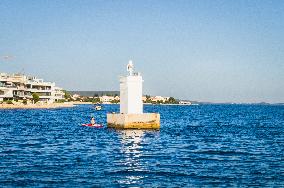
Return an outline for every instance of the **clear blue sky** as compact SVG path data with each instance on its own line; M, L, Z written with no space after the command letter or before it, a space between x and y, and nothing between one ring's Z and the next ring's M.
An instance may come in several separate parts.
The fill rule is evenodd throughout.
M203 0L167 1L135 1L55 0L31 0L0 0L0 55L14 55L14 59L8 61L0 60L0 72L19 72L23 70L26 74L35 75L50 81L55 81L58 85L70 90L119 90L118 75L126 74L126 65L129 59L133 60L137 71L142 72L144 79L144 94L171 96L183 99L218 102L284 102L284 1L249 0L245 1L239 0L207 1Z

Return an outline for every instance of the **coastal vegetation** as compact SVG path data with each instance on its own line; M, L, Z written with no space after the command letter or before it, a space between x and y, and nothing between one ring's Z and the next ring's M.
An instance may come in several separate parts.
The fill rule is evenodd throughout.
M13 104L13 101L12 100L8 100L7 99L6 104Z
M146 97L146 100L143 102L148 103L152 103L151 96L149 95L144 96Z
M39 95L37 93L33 93L32 96L33 102L36 103L39 101Z
M113 104L117 104L121 101L119 100L114 99L114 100L109 101Z
M178 100L173 97L170 97L169 99L165 101L165 104L177 104L180 102Z
M61 103L68 102L64 99L59 99L61 100L57 100L56 103Z
M65 102L66 101L70 101L68 102L72 101L72 97L70 93L68 91L64 90L63 89L64 95Z
M27 103L27 99L24 99L23 102L24 105L27 105L28 101Z
M62 104L68 102L80 103L84 103L103 104L101 103L110 104L119 104L120 102L120 98L118 94L116 93L110 93L110 95L99 96L98 94L94 94L93 96L82 96L74 94L73 96L70 92L64 90L64 98L62 99L58 99L53 102L57 103L61 103ZM179 104L179 100L174 98L175 97L168 97L154 96L147 95L143 96L143 103L150 104ZM0 102L0 104L7 104L11 105L16 104L22 103L20 104L28 105L32 103L37 105L40 100L40 96L39 94L35 92L36 93L32 93L32 98L30 99L25 99L25 98L21 100L13 99L14 100L8 99L4 100Z
M116 104L120 103L120 99L119 95L115 93L111 93L110 95L106 95L100 96L97 94L96 93L92 96L81 96L77 94L75 94L71 95L69 92L65 91L65 100L71 102L76 102L91 103L96 104L105 103L112 104ZM174 98L175 97L167 97L155 96L145 95L143 98L143 103L152 104L179 104L179 100Z

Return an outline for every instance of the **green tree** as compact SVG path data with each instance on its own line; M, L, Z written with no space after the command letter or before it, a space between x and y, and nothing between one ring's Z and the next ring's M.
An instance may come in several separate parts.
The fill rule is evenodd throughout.
M152 103L151 96L150 95L146 95L146 101L144 102L148 103Z
M67 99L71 98L71 96L66 90L62 91L64 92L64 98Z
M64 98L68 101L72 101L72 98L70 93L65 90L63 90L64 94Z
M158 100L157 103L158 104L163 104L163 101L162 100Z
M167 102L167 103L172 104L178 104L178 102L175 98L171 97L170 97Z
M27 99L24 99L23 102L24 105L27 105Z
M111 103L116 104L120 102L120 100L115 100L115 99L111 101Z
M13 104L13 101L11 100L7 100L6 103L9 104Z
M93 97L92 103L101 103L100 98L99 97L95 97L94 99Z
M67 101L64 99L60 99L55 102L57 103L63 103Z
M34 103L37 103L39 100L39 95L37 93L33 93L32 96Z
M93 98L91 97L84 97L83 100L83 102L92 102L93 100Z

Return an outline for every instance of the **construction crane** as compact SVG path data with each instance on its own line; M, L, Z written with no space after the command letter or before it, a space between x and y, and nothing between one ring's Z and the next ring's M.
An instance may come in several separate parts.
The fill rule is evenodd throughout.
M0 56L0 64L1 62L2 61L9 61L14 59L15 57L16 56L8 55L4 55ZM20 74L24 74L24 68L22 68L22 70L18 73Z
M7 55L2 55L4 56L0 56L0 60L8 61L13 59L14 57L15 56Z

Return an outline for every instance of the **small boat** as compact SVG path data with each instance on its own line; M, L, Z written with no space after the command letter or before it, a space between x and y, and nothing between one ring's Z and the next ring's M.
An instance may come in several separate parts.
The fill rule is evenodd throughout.
M95 106L95 110L99 111L100 110L103 108L100 106Z
M82 124L80 125L90 127L99 128L103 128L103 125L99 124L93 124L95 125L89 124Z

